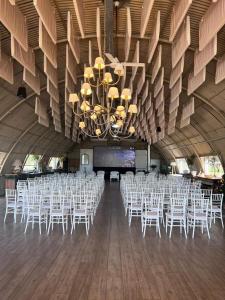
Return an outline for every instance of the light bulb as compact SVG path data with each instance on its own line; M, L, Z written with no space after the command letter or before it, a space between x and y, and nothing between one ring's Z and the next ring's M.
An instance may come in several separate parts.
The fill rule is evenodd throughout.
M120 114L121 118L124 119L126 118L126 112L125 111L121 111Z
M104 76L104 82L107 83L107 84L112 82L113 80L112 81L112 76L110 72L106 72Z
M94 76L93 69L90 67L86 67L84 71L84 77L87 78L93 78Z
M82 86L81 90L81 94L85 96L91 95L92 91L89 83L85 82L87 83L83 83Z
M105 65L104 61L102 57L97 57L95 60L94 68L100 70L105 68Z
M92 113L90 117L92 120L96 120L97 118L97 117L96 113Z
M117 124L118 127L122 127L123 125L123 121L121 120L117 120L116 124Z
M98 127L95 131L95 132L97 136L101 135L101 131Z
M135 133L135 129L134 126L130 126L128 132L131 134Z
M110 98L112 100L118 98L119 98L119 94L118 89L117 87L110 87L108 94L108 98Z
M128 112L131 113L136 114L137 112L137 105L135 104L130 104L129 107Z
M79 128L81 128L82 129L86 127L85 123L82 121L80 122L79 123Z
M131 90L127 88L124 88L122 91L121 95L121 99L128 101L131 99Z
M90 105L89 101L86 101L84 100L81 105L80 108L82 111L86 112L90 111Z
M122 65L123 64L120 64L118 63L115 68L114 73L119 76L124 76L124 69Z
M124 111L125 107L124 109L124 106L120 105L118 106L117 106L116 110L122 112L120 111Z
M94 106L94 109L95 113L100 114L102 109L103 108L99 105L95 105L97 106Z
M116 122L116 118L113 114L110 118L110 122L112 123Z
M69 102L72 103L79 102L79 98L77 94L75 93L71 93L69 96Z

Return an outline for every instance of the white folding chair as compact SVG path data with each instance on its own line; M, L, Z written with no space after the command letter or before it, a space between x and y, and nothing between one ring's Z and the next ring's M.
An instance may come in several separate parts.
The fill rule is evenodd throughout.
M177 194L172 194L171 198L171 202L169 211L166 214L166 232L167 234L168 225L170 228L170 232L169 236L171 239L172 231L173 227L180 227L180 232L182 232L182 228L183 228L185 233L185 237L187 238L186 224L186 211L187 201L187 197L185 194L181 194L175 193Z
M39 232L41 235L41 224L44 223L46 227L46 232L47 230L47 213L45 209L43 209L42 204L42 199L41 195L34 194L30 194L29 196L28 194L27 205L27 216L25 229L24 233L28 232L27 231L28 225L30 223L32 223L32 229L34 229L34 224L37 223L39 224Z
M221 220L222 228L224 228L223 219L222 211L223 199L223 194L213 194L211 195L210 204L209 212L210 214L210 227L212 223L212 219L213 220L215 225L215 219L219 219Z
M114 180L114 179L119 181L119 172L117 171L111 171L110 174L110 181Z
M63 234L65 234L65 224L66 226L66 230L68 227L68 209L64 207L64 203L65 199L64 195L55 195L53 194L50 199L50 211L49 218L48 235L50 231L50 226L53 231L53 228L54 224L62 224Z
M142 197L143 193L141 191L137 192L132 191L131 193L130 191L130 203L128 207L128 214L129 222L129 226L131 225L132 217L137 217L141 218L142 210Z
M152 193L150 198L148 197L144 197L142 214L141 219L142 223L142 227L143 237L145 237L146 229L147 226L152 227L150 226L154 226L156 227L156 231L158 231L159 235L159 237L161 237L160 226L160 209L162 196L158 193Z
M187 215L188 219L187 229L189 230L189 226L193 228L192 234L192 238L194 238L195 230L196 227L201 227L202 233L204 232L204 228L206 228L208 236L209 240L210 239L209 228L209 215L208 217L209 209L209 199L205 198L195 198L191 200L191 208L189 209L188 216Z
M4 219L4 223L5 223L7 215L8 214L13 214L14 216L14 223L16 223L17 205L17 191L14 189L7 189L5 190L6 206Z
M80 224L81 223L85 224L86 229L86 233L88 236L90 222L89 221L89 217L88 204L85 198L85 193L80 191L80 192L75 195L73 195L72 214L71 235L75 229L76 224Z

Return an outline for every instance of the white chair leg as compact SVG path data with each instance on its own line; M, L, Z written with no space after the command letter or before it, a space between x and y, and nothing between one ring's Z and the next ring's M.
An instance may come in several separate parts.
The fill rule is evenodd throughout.
M22 224L24 216L24 212L22 212L20 223L21 222Z
M143 223L143 218L141 216L141 221L142 233L143 233L144 226Z
M68 229L68 214L66 217L66 232Z
M132 214L129 214L129 226L131 226Z
M71 224L71 236L73 232L73 229L75 229L75 218L73 216L73 220Z
M166 215L166 233L167 235L168 225L168 217Z
M194 238L195 230L195 221L194 219L193 227L192 238Z
M145 219L144 226L143 237L145 237L146 229L146 221Z
M48 216L46 214L45 218L46 228L46 233L48 229Z
M29 216L28 214L27 219L24 233L26 233L28 225Z
M15 207L14 212L14 223L16 223L16 217L17 211Z
M210 238L210 237L208 225L208 221L206 221L206 227L209 240Z
M186 227L186 223L184 219L183 222L185 224L183 224L185 235L186 240L187 238L187 234Z
M5 223L8 212L7 208L5 214L4 219L4 223Z
M52 221L52 217L50 216L49 224L47 234L49 235L51 225Z
M222 210L220 213L220 216L222 228L224 228L223 218L222 214Z
M63 235L65 234L64 221L64 217L62 217L62 223Z
M212 218L213 220L212 211L210 214L210 229L212 226Z
M160 224L159 219L158 221L158 229L159 237L161 238Z
M88 235L88 221L85 222L86 230L86 235Z
M173 226L173 220L171 218L170 225L170 233L169 238L171 238Z
M41 236L41 216L39 216L39 233Z

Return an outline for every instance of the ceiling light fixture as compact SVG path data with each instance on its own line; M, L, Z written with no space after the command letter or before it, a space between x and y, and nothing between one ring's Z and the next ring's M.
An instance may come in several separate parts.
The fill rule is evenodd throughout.
M110 65L106 65L102 57L97 57L93 67L85 67L84 72L84 80L79 95L76 93L71 93L69 96L69 102L72 106L74 114L79 117L79 128L85 135L91 137L104 138L110 135L121 139L128 138L135 133L135 129L132 123L131 115L137 114L137 105L130 103L132 94L130 88L124 88L120 93L117 86L124 74L124 70L121 63L117 63L112 66ZM93 101L93 94L97 96L95 101ZM113 67L115 76L110 72ZM97 99L98 103L95 103Z

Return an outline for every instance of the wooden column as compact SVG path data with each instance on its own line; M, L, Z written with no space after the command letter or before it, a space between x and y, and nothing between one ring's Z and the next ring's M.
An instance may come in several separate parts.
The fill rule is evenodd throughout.
M114 7L113 0L105 0L104 3L105 3L104 12L104 20L105 38L105 52L107 53L111 53L113 56L114 54L114 49L113 32L114 24L113 11Z

